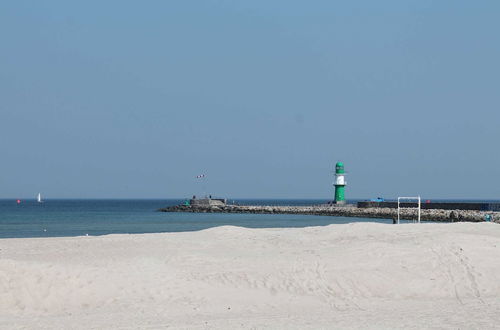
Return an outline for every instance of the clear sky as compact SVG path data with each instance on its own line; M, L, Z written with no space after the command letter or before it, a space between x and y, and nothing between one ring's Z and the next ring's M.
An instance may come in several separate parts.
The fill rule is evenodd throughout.
M500 1L421 0L335 1L0 1L0 198L33 198L39 191L48 198L163 198L186 197L204 190L214 195L233 198L332 198L334 162L342 159L348 173L347 198L390 197L419 194L427 198L500 198ZM207 174L205 184L194 178L198 174Z

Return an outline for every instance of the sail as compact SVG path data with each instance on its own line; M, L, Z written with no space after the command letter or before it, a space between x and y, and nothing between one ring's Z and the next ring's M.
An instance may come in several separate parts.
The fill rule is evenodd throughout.
M37 198L37 202L41 203L42 202L41 195L42 194L38 193Z

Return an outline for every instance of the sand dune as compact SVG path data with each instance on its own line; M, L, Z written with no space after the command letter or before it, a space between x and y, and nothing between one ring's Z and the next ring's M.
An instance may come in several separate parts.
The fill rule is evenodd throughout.
M0 239L0 327L7 329L17 328L78 329L154 329L159 328L192 329L256 329L407 328L491 329L500 327L500 225L488 223L422 224L391 225L368 223L294 229L249 229L225 226L198 232L63 238Z

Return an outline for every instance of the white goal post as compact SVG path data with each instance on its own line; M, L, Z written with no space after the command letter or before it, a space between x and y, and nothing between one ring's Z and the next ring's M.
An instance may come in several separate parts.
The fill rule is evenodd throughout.
M417 209L418 216L417 217L417 222L420 223L421 217L421 200L420 196L416 196L418 197L398 197L398 201L397 218L397 222L399 225L400 221L400 210L403 209ZM417 201L417 206L415 207L401 207L401 201ZM412 221L415 222L415 220Z

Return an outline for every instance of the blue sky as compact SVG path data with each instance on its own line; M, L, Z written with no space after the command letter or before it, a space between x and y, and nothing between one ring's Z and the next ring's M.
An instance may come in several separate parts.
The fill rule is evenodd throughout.
M419 194L428 198L500 198L500 64L500 2L496 1L380 1L78 1L1 1L0 6L0 198L30 198L40 191L49 198L160 198L183 197L206 192L219 196L235 198L333 198L333 163L342 159L348 173L347 198L357 198ZM207 174L205 184L195 179L196 174Z

